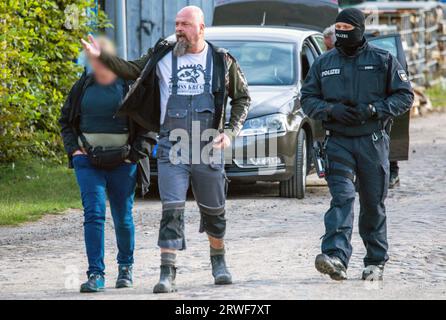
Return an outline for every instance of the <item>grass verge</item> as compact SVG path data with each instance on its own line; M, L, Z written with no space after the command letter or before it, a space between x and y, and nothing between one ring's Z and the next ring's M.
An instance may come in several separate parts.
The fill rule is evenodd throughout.
M11 225L17 225L24 222L33 221L37 220L46 214L57 214L71 208L81 208L81 202L78 188L73 171L68 169L66 166L52 163L43 162L39 160L27 160L12 164L0 164L0 226Z
M446 106L446 89L440 84L434 86L429 88L426 90L426 94L430 99L434 108L445 108Z

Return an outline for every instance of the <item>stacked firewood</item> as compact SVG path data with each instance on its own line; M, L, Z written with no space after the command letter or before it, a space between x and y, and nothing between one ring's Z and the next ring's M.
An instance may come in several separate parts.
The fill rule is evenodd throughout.
M431 1L422 3L402 3L380 2L366 3L362 5L357 5L367 14L375 13L378 8L379 21L379 25L396 26L399 34L400 33L406 55L411 80L419 86L424 86L428 87L435 84L441 80L441 78L446 76L446 21L445 6L438 2Z
M439 52L437 57L439 62L440 68L440 72L443 77L446 77L446 6L444 9L440 8L438 10L438 16L442 18L439 21L438 36Z

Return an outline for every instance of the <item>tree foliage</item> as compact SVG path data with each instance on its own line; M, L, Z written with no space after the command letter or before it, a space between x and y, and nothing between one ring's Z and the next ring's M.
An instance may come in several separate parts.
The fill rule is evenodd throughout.
M58 119L62 105L70 89L82 70L75 62L81 51L80 39L96 29L110 26L103 11L96 15L89 11L94 5L94 0L46 0L42 1L20 0L5 0L0 3L0 64L1 68L0 83L0 162L9 162L28 155L58 159L62 149Z

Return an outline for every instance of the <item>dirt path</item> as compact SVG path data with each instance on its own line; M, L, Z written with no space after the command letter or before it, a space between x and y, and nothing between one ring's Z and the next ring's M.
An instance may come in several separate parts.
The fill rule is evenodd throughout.
M199 211L192 200L187 204L187 231L189 250L179 255L178 293L160 297L150 293L158 277L159 259L156 243L161 205L156 197L136 204L135 214L137 241L134 289L121 291L113 289L116 272L114 258L116 254L113 228L109 216L107 221L106 248L108 291L104 294L81 296L78 292L78 285L85 277L86 260L84 253L81 211L74 211L58 216L48 216L38 222L15 228L0 228L0 299L159 299L370 299L446 299L446 181L446 114L435 114L412 122L412 160L401 164L402 187L389 193L388 205L390 252L391 260L387 266L385 282L372 284L359 281L365 251L356 229L353 237L354 253L349 271L350 281L336 283L317 273L313 267L315 255L319 252L320 238L323 233L323 217L329 202L328 189L315 178L305 201L279 199L277 184L266 184L244 187L231 187L228 203L228 259L235 281L234 286L217 288L212 285L207 244L204 237L198 234Z

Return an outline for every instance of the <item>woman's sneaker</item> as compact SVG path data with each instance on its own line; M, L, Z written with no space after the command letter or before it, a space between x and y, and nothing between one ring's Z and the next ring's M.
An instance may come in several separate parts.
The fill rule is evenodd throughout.
M97 274L91 274L87 282L81 285L80 290L81 293L90 293L103 292L105 289L105 279L103 275Z
M367 281L383 281L384 266L382 265L370 265L364 269L362 276L362 280Z
M132 266L119 266L119 274L116 283L116 288L118 289L127 288L131 288L133 287L133 283L132 276L133 270Z

